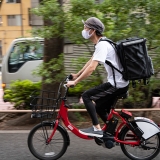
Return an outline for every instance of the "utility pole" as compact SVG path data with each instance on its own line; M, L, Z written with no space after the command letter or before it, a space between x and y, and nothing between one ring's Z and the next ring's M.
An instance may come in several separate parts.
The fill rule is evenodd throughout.
M21 36L23 37L24 36L23 33L23 11L22 6L23 6L22 4L22 0L20 0L20 9L21 21Z

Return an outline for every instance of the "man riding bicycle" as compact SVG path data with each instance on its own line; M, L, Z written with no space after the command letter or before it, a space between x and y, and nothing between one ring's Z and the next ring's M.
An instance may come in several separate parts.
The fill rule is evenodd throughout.
M106 70L108 77L107 75L108 82L102 84L86 91L82 94L83 101L88 112L92 120L93 126L89 128L80 130L78 131L85 135L99 137L103 137L103 132L101 128L98 120L97 115L98 114L103 121L106 122L106 120L107 116L110 111L110 108L114 101L116 96L125 92L127 92L128 88L129 81L125 81L122 76L118 71L114 70L114 72L112 72L112 68L104 62L107 60L112 63L115 67L121 71L123 70L117 55L114 48L109 42L105 41L100 41L103 36L103 32L105 28L103 23L97 18L93 17L92 17L83 22L84 24L84 29L82 32L82 36L86 39L90 39L95 46L95 50L92 57L77 74L72 74L73 78L73 81L68 81L67 83L67 87L74 86L79 82L91 75L98 65L99 64L103 64ZM116 81L116 85L115 87L115 83ZM95 103L92 102L94 101Z

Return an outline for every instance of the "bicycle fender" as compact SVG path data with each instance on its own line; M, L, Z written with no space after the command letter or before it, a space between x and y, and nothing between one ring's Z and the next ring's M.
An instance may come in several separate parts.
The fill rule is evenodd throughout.
M63 131L67 138L67 144L69 147L70 143L70 139L69 135L67 131L62 125L58 124L58 127ZM55 123L55 121L53 121L53 126Z
M158 133L160 133L160 128L151 120L147 118L143 117L134 117L134 120L136 121L134 121L140 129L144 132L142 136L144 139L147 139L157 134Z

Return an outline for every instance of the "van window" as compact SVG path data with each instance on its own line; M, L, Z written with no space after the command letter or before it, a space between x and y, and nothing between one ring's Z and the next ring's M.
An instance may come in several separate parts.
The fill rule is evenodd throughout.
M14 45L10 52L8 62L8 71L11 73L13 73L19 70L23 64L24 64L28 61L32 61L39 60L43 59L44 47L43 43L38 42L39 44L37 45L33 44L35 42L31 42L33 43L31 44L23 42L20 42L22 43L18 43Z

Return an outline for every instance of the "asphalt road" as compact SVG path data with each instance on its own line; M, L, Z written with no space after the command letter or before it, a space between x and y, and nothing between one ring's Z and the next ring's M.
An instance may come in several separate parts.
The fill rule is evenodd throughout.
M71 143L66 152L60 159L63 160L107 160L128 160L128 158L124 155L119 146L117 146L111 149L107 149L97 145L93 140L84 140L77 137L71 133L69 133L70 139L71 139ZM36 160L36 159L30 152L27 145L27 141L28 131L0 131L0 160ZM154 159L155 160L159 160L160 158L160 154Z

